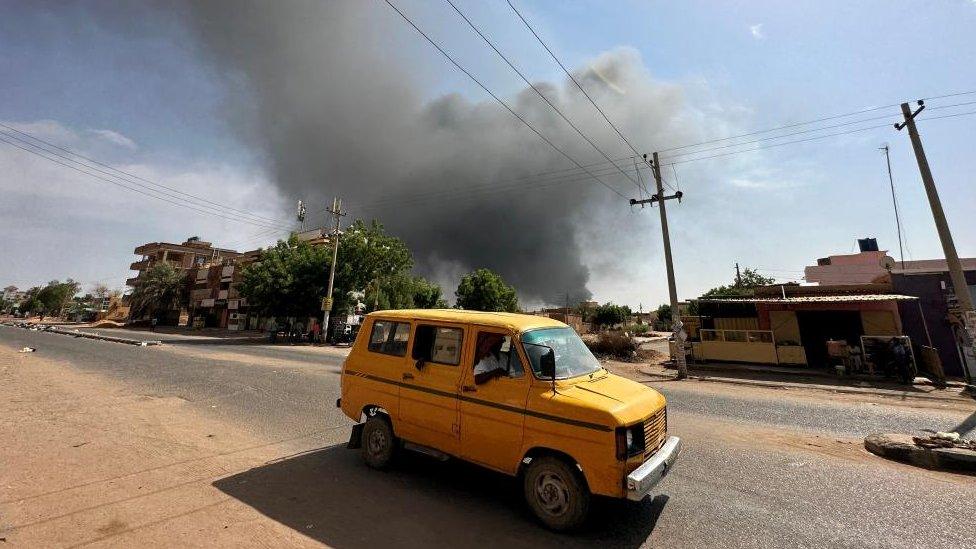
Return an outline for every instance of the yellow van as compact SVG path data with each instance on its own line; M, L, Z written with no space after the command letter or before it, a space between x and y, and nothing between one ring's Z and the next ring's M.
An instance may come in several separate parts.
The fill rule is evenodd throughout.
M348 447L358 448L369 467L384 468L403 447L442 458L457 457L506 474L521 477L526 501L540 520L551 529L564 530L578 526L586 517L591 494L640 501L668 473L679 455L681 440L667 433L666 399L657 391L605 371L573 329L560 322L541 316L456 310L403 310L371 312L366 318L342 370L340 409L356 422Z

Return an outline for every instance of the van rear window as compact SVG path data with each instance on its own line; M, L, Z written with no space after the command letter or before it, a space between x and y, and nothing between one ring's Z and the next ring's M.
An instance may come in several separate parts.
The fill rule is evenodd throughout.
M410 323L379 320L373 323L368 344L368 350L374 352L396 356L405 356L410 332Z

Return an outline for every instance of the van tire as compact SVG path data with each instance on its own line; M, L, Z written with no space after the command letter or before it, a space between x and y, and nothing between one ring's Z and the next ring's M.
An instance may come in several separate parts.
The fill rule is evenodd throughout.
M372 468L381 470L387 468L393 460L398 443L393 433L392 425L386 416L378 414L368 418L362 430L361 449L361 455L366 464Z
M585 520L589 509L590 493L581 474L574 464L553 456L541 456L533 458L523 477L524 496L528 505L541 522L554 531L566 531L578 528Z

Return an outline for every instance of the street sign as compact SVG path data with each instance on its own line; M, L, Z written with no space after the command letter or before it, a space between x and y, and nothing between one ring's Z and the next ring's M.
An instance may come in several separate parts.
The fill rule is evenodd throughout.
M321 310L324 311L330 311L332 307L333 303L333 299L330 297L324 297L326 298L322 298L321 306Z

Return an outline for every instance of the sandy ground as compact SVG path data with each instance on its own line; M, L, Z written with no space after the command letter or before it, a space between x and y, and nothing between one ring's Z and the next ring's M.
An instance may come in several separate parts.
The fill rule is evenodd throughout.
M143 546L313 546L316 542L268 518L211 485L217 479L259 465L288 452L289 441L267 444L195 412L182 399L130 394L108 379L64 367L35 353L18 353L0 346L0 480L0 542L12 547Z

